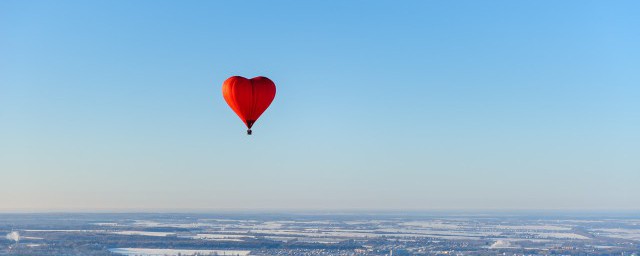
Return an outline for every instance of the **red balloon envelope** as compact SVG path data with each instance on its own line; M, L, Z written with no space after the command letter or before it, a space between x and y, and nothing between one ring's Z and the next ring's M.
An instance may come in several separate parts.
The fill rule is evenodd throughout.
M227 103L246 125L248 129L247 132L250 136L252 126L265 110L269 107L275 96L276 92L275 84L268 78L260 76L249 79L239 76L233 76L224 81L222 88L223 97Z

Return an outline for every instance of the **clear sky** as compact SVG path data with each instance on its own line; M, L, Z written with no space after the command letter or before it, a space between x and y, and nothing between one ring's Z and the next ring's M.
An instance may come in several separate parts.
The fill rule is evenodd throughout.
M590 209L609 210L640 209L640 1L12 1L0 0L0 211L27 210L116 210L343 209L424 210L437 209ZM247 136L243 124L221 98L221 82L233 75L270 77L277 84L277 98L254 127L254 135Z

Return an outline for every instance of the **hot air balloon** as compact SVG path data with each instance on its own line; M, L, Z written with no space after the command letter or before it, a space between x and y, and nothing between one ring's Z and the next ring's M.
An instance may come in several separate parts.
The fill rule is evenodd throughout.
M251 128L264 111L269 107L275 96L276 92L275 84L270 79L260 76L249 79L239 76L232 76L223 82L222 93L224 98L227 103L246 125L248 129L247 134L251 136L252 132Z

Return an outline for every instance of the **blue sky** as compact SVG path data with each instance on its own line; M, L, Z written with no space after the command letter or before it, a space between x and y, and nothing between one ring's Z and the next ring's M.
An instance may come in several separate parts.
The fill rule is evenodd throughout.
M401 210L458 209L582 209L612 210L639 209L640 147L640 3L631 1L179 1L0 1L0 190L0 211L27 210L162 210L289 209L366 209ZM246 136L243 124L227 106L221 95L221 82L233 75L270 77L277 85L277 98L254 127L254 136Z

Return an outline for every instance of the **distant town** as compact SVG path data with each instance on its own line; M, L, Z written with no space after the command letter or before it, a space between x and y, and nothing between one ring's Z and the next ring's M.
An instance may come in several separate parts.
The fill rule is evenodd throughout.
M353 213L331 214L308 213L280 214L270 213L164 214L138 213L134 214L74 213L0 214L0 231L7 236L0 242L0 255L238 255L242 256L259 255L430 255L637 255L640 250L640 215L629 214L563 213L548 214L520 213L442 213L405 214L383 213Z

